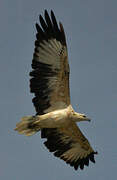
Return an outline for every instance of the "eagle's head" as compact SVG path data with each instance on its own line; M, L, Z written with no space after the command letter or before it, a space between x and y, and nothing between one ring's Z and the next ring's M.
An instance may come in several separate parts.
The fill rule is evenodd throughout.
M89 121L90 123L91 119L89 118L84 114L75 112L74 114L74 118L75 122L85 121Z

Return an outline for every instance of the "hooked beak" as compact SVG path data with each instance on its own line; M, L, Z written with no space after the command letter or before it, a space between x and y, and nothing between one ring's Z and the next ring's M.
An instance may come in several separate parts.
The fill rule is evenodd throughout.
M86 120L90 122L91 122L91 119Z
M89 122L91 122L91 119L86 117L86 119L85 120Z

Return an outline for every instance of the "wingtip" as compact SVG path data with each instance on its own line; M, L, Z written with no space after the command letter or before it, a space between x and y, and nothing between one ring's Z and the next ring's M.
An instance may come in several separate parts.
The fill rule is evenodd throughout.
M59 20L59 24L61 31L65 32L64 31L64 29L62 24Z
M38 23L35 23L36 28L38 31L39 27Z
M97 150L95 153L94 151L94 154L98 154Z
M44 14L45 16L49 14L48 13L47 9L45 9Z
M51 12L51 17L54 17L55 19L55 15L52 9Z
M51 14L54 14L53 10L51 8Z
M43 18L41 14L40 13L39 17L40 22Z

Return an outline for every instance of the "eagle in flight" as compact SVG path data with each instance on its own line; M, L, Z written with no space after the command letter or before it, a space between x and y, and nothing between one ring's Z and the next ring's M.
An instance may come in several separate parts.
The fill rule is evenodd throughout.
M44 18L41 15L39 16L40 24L36 24L37 33L36 36L35 46L32 63L32 72L30 72L31 79L30 80L30 90L35 96L32 101L35 107L36 111L36 116L26 116L21 119L21 122L17 123L15 130L21 134L25 134L27 136L31 136L41 130L41 138L46 138L45 145L53 154L72 166L73 166L76 171L78 168L83 169L85 165L88 166L90 160L95 164L94 154L98 154L93 149L88 141L82 133L76 123L82 121L91 121L88 117L83 114L75 112L71 104L70 100L69 79L69 75L70 71L68 61L68 57L66 40L64 31L62 23L57 23L54 13L51 10L51 15L50 17L46 9L45 11Z

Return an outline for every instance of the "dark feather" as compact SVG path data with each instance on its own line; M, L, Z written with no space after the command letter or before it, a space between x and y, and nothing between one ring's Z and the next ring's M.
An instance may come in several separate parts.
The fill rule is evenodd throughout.
M48 29L47 25L44 20L42 16L40 14L39 18L41 25L45 33L48 33Z
M81 170L83 170L85 165L87 166L89 165L89 161L90 159L93 163L94 161L94 154L96 154L96 152L93 152L86 156L88 157L84 158L80 159L80 157L76 162L75 160L73 161L67 159L61 156L63 154L67 151L72 148L72 142L73 144L72 140L69 140L66 144L62 142L61 138L62 136L63 138L64 134L58 132L58 129L54 128L55 129L50 129L46 128L41 131L41 138L47 138L47 140L48 141L44 142L45 146L49 149L49 151L54 153L55 156L59 158L64 160L65 162L71 166L74 166L74 169L77 170L79 166Z

